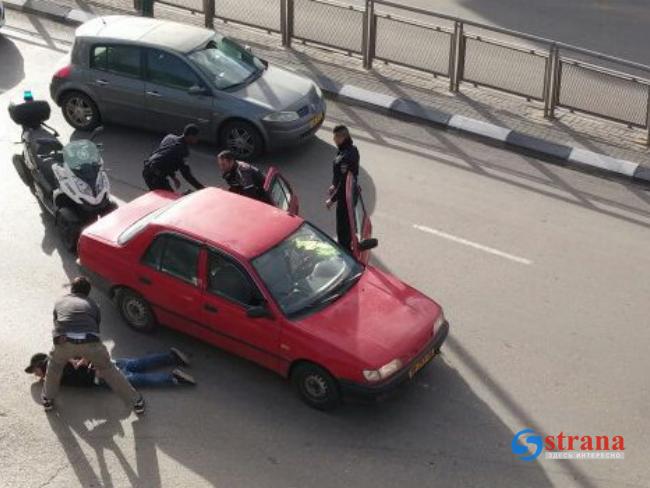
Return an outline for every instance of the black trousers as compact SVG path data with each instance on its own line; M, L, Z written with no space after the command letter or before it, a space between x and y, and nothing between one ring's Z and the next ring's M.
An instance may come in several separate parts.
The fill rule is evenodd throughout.
M349 252L351 252L351 238L352 240L349 218L345 198L338 198L336 205L336 227L338 243Z
M171 186L167 177L162 176L155 174L150 168L146 167L143 170L142 174L146 184L150 191L157 190L162 190L173 191Z

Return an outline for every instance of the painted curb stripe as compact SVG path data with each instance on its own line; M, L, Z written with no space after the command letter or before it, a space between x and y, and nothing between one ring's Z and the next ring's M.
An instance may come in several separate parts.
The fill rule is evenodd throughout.
M503 142L505 142L512 131L509 129L492 124L473 119L460 115L453 115L450 120L448 126L457 129L474 134Z
M570 162L593 167L620 174L630 177L633 177L639 165L629 161L617 159L601 154L578 148L573 148L568 159Z

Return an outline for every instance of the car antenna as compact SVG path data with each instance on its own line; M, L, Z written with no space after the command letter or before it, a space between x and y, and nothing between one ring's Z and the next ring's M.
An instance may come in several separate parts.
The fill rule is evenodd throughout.
M104 18L102 17L104 16L100 16L99 18L104 26L107 26L107 24Z

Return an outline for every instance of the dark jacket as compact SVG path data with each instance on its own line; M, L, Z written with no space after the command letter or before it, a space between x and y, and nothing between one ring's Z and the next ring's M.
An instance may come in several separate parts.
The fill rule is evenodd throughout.
M359 170L359 162L360 158L358 150L354 145L351 139L347 139L344 143L339 146L337 154L333 162L333 170L332 185L335 189L331 197L331 201L345 202L345 189L347 174L351 172L357 181Z
M76 368L68 361L64 366L61 378L61 384L65 386L80 387L87 387L96 386L95 378L96 374L95 370L87 365L82 365ZM48 360L43 365L44 372L47 370Z
M173 134L166 135L159 146L149 157L145 162L145 170L150 171L158 177L173 177L178 170L189 184L198 189L205 188L199 181L194 178L188 165L185 160L189 155L189 148L182 135L178 136Z
M88 333L99 335L101 318L100 310L96 303L89 297L77 294L69 294L60 298L55 304L53 313L54 323L53 337L70 333Z
M223 177L229 186L229 190L236 193L267 203L270 201L268 195L264 189L264 185L266 177L264 173L256 167L245 162L237 161L231 170L223 174Z

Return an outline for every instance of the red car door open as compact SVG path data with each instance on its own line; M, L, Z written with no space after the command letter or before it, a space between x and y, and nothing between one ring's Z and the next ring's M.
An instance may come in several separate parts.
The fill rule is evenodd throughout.
M352 174L349 172L346 181L346 198L348 210L348 217L350 221L351 238L351 247L354 255L362 264L367 265L370 255L370 249L376 247L378 243L377 239L372 238L372 225L364 205L361 188L356 182Z
M291 187L284 177L279 172L276 167L269 167L264 185L265 190L269 196L273 205L294 215L298 215L299 211L299 203L297 195L293 191Z

